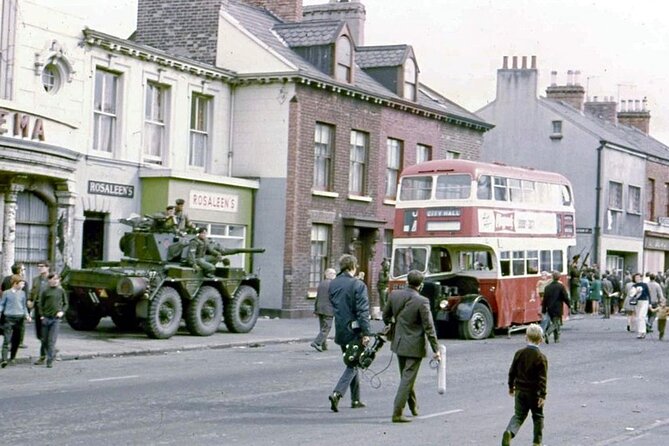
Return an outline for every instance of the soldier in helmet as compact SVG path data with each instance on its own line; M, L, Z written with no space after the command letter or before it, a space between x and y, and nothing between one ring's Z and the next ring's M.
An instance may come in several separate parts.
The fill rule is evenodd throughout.
M175 205L174 218L175 216L177 230L181 232L186 231L194 228L194 224L190 220L188 216L184 211L184 205L185 201L180 198L175 201L176 207Z
M214 264L222 259L222 253L210 243L207 237L207 228L199 228L197 231L197 236L190 241L188 255L189 260L191 264L199 266L203 271L206 277L213 277L216 268Z

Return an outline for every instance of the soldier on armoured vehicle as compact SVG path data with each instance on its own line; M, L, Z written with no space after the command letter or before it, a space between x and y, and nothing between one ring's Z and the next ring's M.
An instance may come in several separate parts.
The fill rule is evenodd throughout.
M190 241L188 257L190 264L199 266L202 269L206 277L214 277L214 273L216 269L215 263L221 261L223 253L207 239L207 228L199 228L197 231L197 236Z

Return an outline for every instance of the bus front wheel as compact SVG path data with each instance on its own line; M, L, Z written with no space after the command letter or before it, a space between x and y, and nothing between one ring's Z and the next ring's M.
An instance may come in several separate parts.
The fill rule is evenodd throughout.
M473 308L471 318L465 321L460 321L459 330L461 339L480 340L488 338L492 332L493 324L493 317L489 309L484 305L480 303L476 303Z

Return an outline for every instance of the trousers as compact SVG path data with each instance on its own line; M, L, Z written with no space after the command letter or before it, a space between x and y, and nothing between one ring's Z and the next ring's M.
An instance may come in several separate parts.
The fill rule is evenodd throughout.
M414 386L422 360L422 358L408 357L397 355L400 374L400 381L394 401L393 415L398 416L402 415L404 408L407 403L412 411L417 408L417 401L414 389Z
M42 339L41 337L42 347L41 351L46 351L47 365L51 364L55 357L55 347L59 331L60 319L55 317L45 317L42 321Z
M536 395L528 392L516 391L514 397L514 414L511 418L507 426L506 430L511 432L513 438L516 435L528 414L531 410L533 423L533 444L542 444L543 419L544 421L543 407L538 407L538 399Z
M329 316L321 314L318 314L319 322L319 332L313 342L318 345L322 347L326 345L328 336L331 330L333 321L333 316Z
M347 388L350 387L351 393L351 401L360 401L360 390L358 368L356 367L349 367L347 366L333 390L343 396L345 395ZM343 354L346 350L345 346L340 346Z

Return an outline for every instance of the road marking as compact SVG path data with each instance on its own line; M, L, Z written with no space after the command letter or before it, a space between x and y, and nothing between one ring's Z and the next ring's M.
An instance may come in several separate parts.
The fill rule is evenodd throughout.
M623 379L621 378L609 378L611 379L607 379L599 381L594 381L590 383L592 384L604 384L617 381Z
M603 440L603 441L596 443L596 446L607 446L617 444L625 443L645 437L649 435L649 431L659 427L664 426L669 424L669 418L661 420L657 420L653 423L644 426L640 426L633 431L629 431L611 438Z
M124 376L112 377L93 379L89 379L89 382L114 381L112 380L134 379L139 377L139 375L127 375L129 376Z
M417 419L427 419L440 416L453 414L456 413L462 412L465 410L461 409L456 409L454 410L453 410L442 412L426 415L415 417Z

